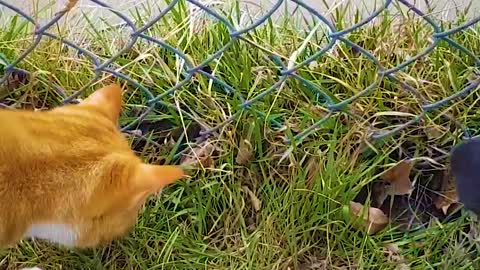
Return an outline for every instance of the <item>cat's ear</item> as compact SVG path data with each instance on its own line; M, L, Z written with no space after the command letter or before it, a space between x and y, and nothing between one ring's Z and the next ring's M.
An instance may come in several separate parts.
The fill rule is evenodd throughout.
M91 105L96 107L105 115L114 122L117 122L122 108L122 90L120 86L116 84L111 84L109 85L97 90L84 100L81 104Z
M139 163L134 165L134 167L124 166L131 161L124 163L123 156L121 160L113 159L112 161L114 165L111 172L107 172L105 186L100 191L96 193L91 202L92 206L89 215L98 215L98 213L108 213L112 211L117 211L121 209L136 209L145 202L146 198L150 195L158 192L168 185L184 177L185 173L182 169L176 166L170 166L150 165ZM105 196L106 192L111 194L113 190L117 190L117 196ZM110 181L113 179L125 179L120 186L118 181ZM130 171L133 167L134 171Z
M141 164L138 168L136 176L133 184L136 191L149 194L157 192L166 186L177 181L185 176L184 171L180 168L176 166L159 165L155 165Z

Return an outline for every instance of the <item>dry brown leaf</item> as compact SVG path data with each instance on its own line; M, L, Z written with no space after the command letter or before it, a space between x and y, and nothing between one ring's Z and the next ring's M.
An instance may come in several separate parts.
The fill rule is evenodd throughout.
M378 182L373 183L372 192L372 206L377 207L381 207L387 198L389 194L389 188L390 188L389 184L382 181L378 181Z
M29 74L19 70L13 70L7 77L6 81L5 81L8 92L14 91L15 90L31 81Z
M442 179L441 194L435 198L434 203L435 207L440 210L441 209L444 214L447 215L449 209L454 205L458 205L459 201L458 195L457 193L455 184L452 176L449 171L445 171Z
M412 183L409 177L411 170L413 166L412 162L408 160L403 160L382 174L382 180L390 184L387 191L389 195L408 195L412 193L413 187Z
M213 160L212 156L216 148L211 142L205 141L196 147L192 148L189 154L183 156L181 160L180 164L184 166L193 166L200 165L205 168L211 167L213 164Z
M318 116L323 118L328 115L329 112L328 109L326 109L318 105L311 105L307 107L309 107L309 111L313 113Z
M320 64L316 61L311 61L309 65L308 66L309 69L312 70L317 70L320 66Z
M212 97L208 96L209 97L206 97L202 99L202 103L207 106L207 107L211 109L215 109L216 111L217 107L215 103L215 101Z
M386 227L389 222L389 218L385 215L383 211L377 208L371 207L368 209L368 213L364 213L362 204L353 201L350 202L349 213L351 218L355 218L358 217L362 219L354 223L356 229L365 231L369 234L374 234L380 231Z
M242 186L242 188L249 196L253 207L256 212L260 211L262 203L260 199L255 195L253 191L252 191L246 186Z
M251 144L248 140L242 140L240 144L236 159L236 163L239 165L245 165L249 163L252 160L253 156L253 148Z
M399 263L396 267L396 270L410 270L410 268L407 264L403 263L400 264Z
M302 130L302 128L300 126L300 121L295 118L290 118L292 119L288 119L285 123L285 126L289 128L292 131L296 133L300 133Z
M298 265L297 269L300 270L340 270L357 269L356 265L351 261L347 262L345 262L341 260L336 260L333 258L324 259L318 258L310 258L311 261L304 263ZM287 267L286 269L290 269L292 270L295 268L291 267Z
M395 263L402 263L405 261L402 255L401 256L401 251L399 247L395 244L394 243L390 243L384 246L384 252L387 257L388 261Z
M323 169L321 159L319 156L313 156L308 159L308 160L306 164L305 169L307 173L306 184L310 187L312 186L316 177L322 173Z
M432 126L427 126L425 129L425 133L428 139L431 140L437 139L441 137L445 134L446 130L441 126L434 125Z

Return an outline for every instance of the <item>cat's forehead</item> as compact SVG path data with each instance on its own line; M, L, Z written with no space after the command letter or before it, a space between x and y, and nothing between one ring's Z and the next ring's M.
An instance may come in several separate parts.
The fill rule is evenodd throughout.
M53 137L55 140L53 147L56 149L63 147L71 147L70 151L76 151L70 155L79 155L83 156L96 153L107 153L117 151L125 152L129 153L132 152L128 138L121 130L118 123L112 121L107 117L90 106L78 107L74 105L66 105L68 106L59 107L49 112L41 112L35 113L37 116L33 118L30 125L35 131L37 141L41 141L50 142Z

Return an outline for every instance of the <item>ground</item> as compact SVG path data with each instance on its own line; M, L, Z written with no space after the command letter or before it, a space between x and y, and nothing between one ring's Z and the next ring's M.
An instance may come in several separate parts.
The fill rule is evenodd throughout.
M395 75L404 85L379 77L379 68L361 51L341 43L313 62L299 68L297 74L323 90L324 97L307 84L291 79L244 111L240 106L243 99L255 98L281 79L278 61L272 55L287 64L298 47L295 63L300 63L325 46L329 41L322 27L306 33L287 20L275 26L271 21L249 32L203 69L204 74L212 74L230 85L231 89L197 74L171 97L164 97L160 101L174 106L156 106L155 111L128 132L133 148L146 160L153 163L172 163L190 165L190 178L171 186L159 196L149 200L133 232L105 248L85 251L64 249L40 242L25 241L14 248L2 251L1 267L9 269L36 265L46 269L473 269L479 268L476 217L454 204L455 194L446 189L453 180L448 171L448 157L451 147L460 142L465 134L476 135L478 128L478 89L425 114L423 118L388 136L374 140L376 135L404 124L421 114L421 102L432 103L459 91L479 77L475 59L442 40L435 49ZM31 73L15 70L0 89L0 100L6 106L27 109L46 109L61 105L62 96L52 88L52 84L61 86L69 96L84 85L95 75L89 58L57 40L45 37L38 48L16 66ZM377 20L351 32L347 38L374 55L385 68L393 68L432 44L432 27L410 13L399 17L383 14ZM175 54L152 43L141 40L115 60L113 67L145 86L155 95L163 93L185 78L178 68L182 61ZM191 29L183 9L179 8L146 32L179 49L196 65L230 41L227 28L222 23L208 22ZM123 29L116 28L99 31L92 28L74 41L105 60L118 52L129 40ZM0 54L6 61L13 61L32 43L31 28L20 19L12 19L0 32ZM121 126L128 126L144 112L149 97L136 86L117 79L127 87ZM476 55L480 51L479 23L449 37ZM303 132L329 114L324 101L329 98L336 102L356 95L377 81L377 85L367 94L356 99L309 132ZM370 207L380 218L371 221L379 230L368 234L368 222L362 221L361 211L351 214L352 201ZM389 196L400 192L397 181L412 181L414 190L403 195ZM232 121L206 136L200 136L201 132L220 125L232 115L237 115ZM104 73L99 84L88 87L86 93L115 78ZM339 11L335 18L337 29L347 28ZM457 22L443 25L447 30L465 22L460 13ZM63 29L52 29L66 35Z

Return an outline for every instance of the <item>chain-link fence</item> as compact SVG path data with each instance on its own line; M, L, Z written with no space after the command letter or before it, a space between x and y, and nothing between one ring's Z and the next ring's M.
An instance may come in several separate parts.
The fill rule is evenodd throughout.
M326 32L327 41L324 46L300 62L289 62L274 54L270 55L270 60L278 66L278 80L268 88L261 92L247 98L239 90L234 88L205 68L231 47L240 42L246 42L245 35L268 22L273 13L280 9L285 0L277 0L266 13L246 27L240 27L212 8L195 0L173 0L155 16L146 23L139 25L123 13L101 1L91 0L91 4L107 9L121 20L128 32L129 41L113 55L105 60L81 45L66 39L51 31L62 17L66 15L77 4L78 0L72 0L48 22L41 24L19 7L0 0L0 5L21 16L35 27L34 38L28 48L12 61L6 60L0 53L0 62L4 67L0 83L6 83L11 73L20 71L27 75L30 71L18 68L19 64L36 49L43 39L56 39L71 49L78 51L78 55L88 58L96 75L85 83L83 88L70 95L66 95L61 85L55 85L44 78L37 78L43 80L62 96L65 103L73 102L89 87L98 81L106 74L110 74L141 90L147 101L148 108L134 120L123 126L124 131L132 129L159 105L182 111L183 115L199 122L202 127L201 135L205 137L226 126L240 116L243 111L250 111L261 118L266 116L266 112L257 110L254 105L269 95L274 95L278 89L289 80L295 80L315 93L318 98L319 105L328 110L322 119L298 133L293 138L296 144L311 135L328 119L338 113L352 113L344 108L360 98L367 96L376 89L383 80L388 79L391 83L398 84L400 89L416 96L421 107L421 113L412 119L394 127L380 130L373 129L368 132L370 138L378 139L391 135L422 119L427 113L440 107L459 97L464 96L480 86L480 77L477 76L462 86L460 91L433 102L426 98L413 86L402 81L396 74L432 52L441 42L455 48L459 53L468 56L476 66L480 66L480 59L477 52L472 52L450 37L480 22L480 17L474 18L460 26L447 29L406 0L399 0L394 3L413 12L430 26L433 32L429 46L392 68L385 68L373 53L348 38L349 34L373 21L381 13L393 5L393 0L385 0L381 7L360 22L339 31L334 23L319 11L300 0L287 0L291 4L295 4L309 13L317 22L322 24ZM148 30L181 3L186 4L202 10L228 29L228 41L198 64L194 64L184 52L161 39L148 34ZM315 62L321 62L324 55L335 48L339 44L343 44L365 57L375 65L378 70L377 79L364 89L345 99L340 100L332 98L321 86L299 75L298 70ZM182 61L181 70L182 78L171 88L156 95L148 87L112 67L120 56L128 51L138 42L148 42L174 54ZM236 99L238 106L230 109L231 114L225 117L222 122L213 126L209 125L165 99L193 80L197 76L202 76L221 88L228 98ZM280 127L285 124L276 120L265 119ZM284 143L292 143L292 139L286 139Z

